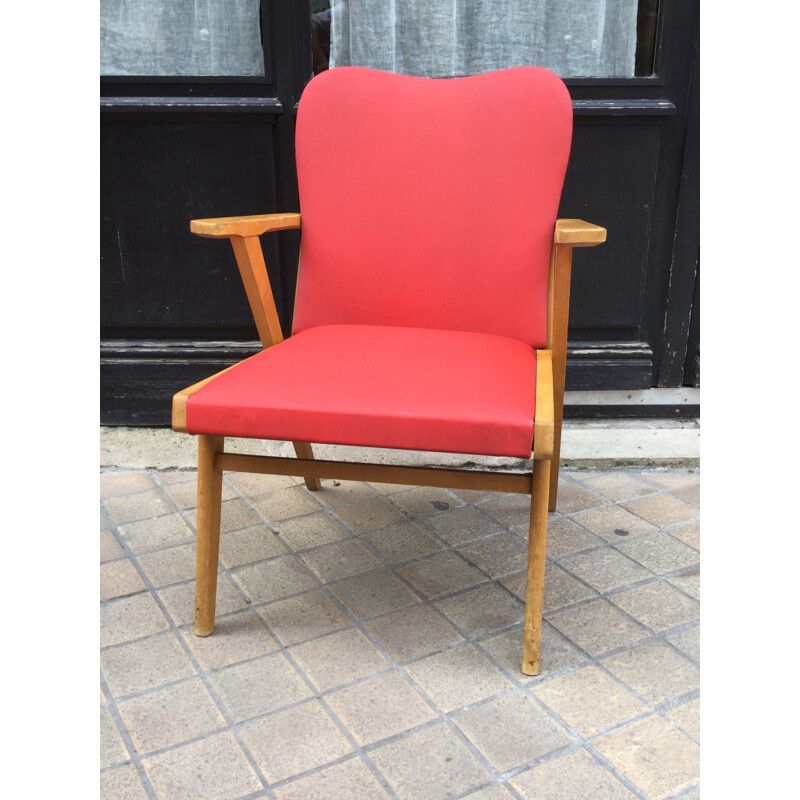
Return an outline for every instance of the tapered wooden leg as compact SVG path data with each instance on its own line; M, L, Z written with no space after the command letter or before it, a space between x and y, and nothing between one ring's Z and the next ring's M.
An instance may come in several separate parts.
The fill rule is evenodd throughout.
M213 632L214 627L220 533L222 470L214 467L214 456L223 450L224 438L218 436L198 435L198 466L196 572L195 634L199 636L208 636Z
M556 510L557 498L561 440L563 411L563 391L562 394L562 404L554 404L554 442L549 481L548 498L548 509L552 512Z
M542 620L549 491L550 485L551 464L550 460L535 460L533 466L526 594L524 640L522 672L528 675L538 675L540 667L540 651Z
M314 456L311 444L302 442L293 442L293 444L297 457L303 459L314 459ZM320 489L321 483L319 478L311 477L304 477L307 488L311 491L316 491Z

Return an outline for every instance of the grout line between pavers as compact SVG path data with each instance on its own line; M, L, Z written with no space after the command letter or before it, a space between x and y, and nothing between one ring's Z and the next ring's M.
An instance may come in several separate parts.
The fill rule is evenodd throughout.
M127 542L121 542L124 549L131 553L131 559L144 582L150 595L169 624L169 629L189 659L204 687L211 697L221 716L256 776L262 782L262 788L267 790L268 796L274 800L274 796L269 789L269 785L260 768L238 733L227 709L217 694L205 671L181 634L178 626L147 575L141 567L128 546ZM145 758L170 749L176 749L196 741L205 740L220 730L205 733L190 740L186 740L168 748L146 754ZM119 714L119 720L124 726L124 731L128 732L127 727ZM119 539L119 533L115 529L114 534ZM196 676L191 676L182 683L192 679ZM119 713L114 700L115 710ZM142 771L146 771L142 764ZM157 797L154 792L153 798Z
M676 708L699 696L699 688L657 705L653 704L614 675L599 660L601 656L591 658L590 664L575 665L572 669L564 670L561 675L589 666L595 666L601 669L604 673L646 706L648 710L586 737L579 734L564 720L535 695L532 690L534 685L538 687L541 683L530 684L522 688L546 711L577 738L581 746L588 750L603 763L605 767L643 800L648 800L647 795L608 762L592 745L594 741L628 727L655 715L660 715L675 728L685 733L674 721L665 717L665 713L662 707L673 703ZM539 764L531 764L513 771L514 774L518 774L531 766L535 766ZM544 763L543 759L537 763ZM558 753L555 758L563 753Z
M111 771L128 763L133 764L142 783L149 800L159 800L144 766L141 762L141 756L133 743L132 737L120 713L114 698L101 671L101 685L107 700L106 706L127 751L129 758L122 762L107 767L100 770L101 774Z
M377 769L368 757L363 753L358 752L354 751L324 764L305 771L273 783L273 787L279 789L289 786L301 780L320 773L328 769L355 759L360 760L373 775L392 800L400 800L387 780Z
M395 800L400 800L388 780L380 771L368 755L370 747L360 745L348 728L324 697L328 695L373 679L378 675L399 671L408 679L407 675L365 627L360 619L337 597L327 589L326 595L355 623L351 627L360 631L381 653L390 665L384 669L341 685L334 686L324 691L319 690L294 657L288 646L282 646L283 652L298 674L307 684L321 704L327 715L349 742L354 752L365 764L391 797ZM317 767L302 774L287 779L286 783L314 774L339 762L335 761ZM395 735L400 738L419 728L434 724L435 720ZM342 629L311 638L315 639L331 636ZM276 640L281 641L263 620L262 621ZM383 745L387 741L381 740L373 749ZM326 586L320 582L322 589L326 590ZM439 713L434 705L433 710Z
M604 662L608 657L604 656L595 660L594 665L620 686L633 696L648 709L647 714L655 714L660 713L660 707L672 701L670 699L659 704L655 704L628 684L609 669ZM587 741L592 741L602 735L606 735L621 727L625 727L628 723L627 722L618 726L614 726L598 734L587 737ZM682 699L682 702L688 702L688 696L696 692L699 694L699 688L685 693L676 697L672 700Z
M578 531L596 540L597 544L587 547L582 547L576 550L551 557L556 561L560 561L566 558L584 553L595 552L607 547L614 547L618 544L615 540L607 540L599 534L592 531L587 528L578 520L573 516L561 517L576 527ZM639 540L658 531L656 527L649 531L644 531L638 534L629 534L623 537L619 537L624 541L618 543L624 543ZM612 506L606 506L603 508L609 508Z
M420 602L388 611L374 616L354 619L365 622L372 622L402 611L419 606L429 606L467 641L479 642L503 633L521 624L520 620L485 633L471 635L457 626L455 622L441 612L435 604L493 583L502 588L518 602L522 602L515 594L499 583L502 577L495 579L489 579L473 585L429 598L423 598ZM613 607L638 626L648 629L651 633L641 638L597 654L593 656L567 637L571 644L584 653L586 658L597 658L610 656L648 642L695 626L695 620L689 620L657 632L634 617L622 608L613 603ZM601 599L610 601L616 595L623 593L629 589L662 581L662 577L654 576L625 586L619 587L602 594L586 584L595 594L590 597L545 612L544 620L549 622L551 617ZM217 614L218 621L250 611L254 612L260 617L260 610L275 604L323 589L351 578L345 578L331 584L321 583L317 586L260 603L247 602L245 607L223 613ZM164 635L167 631L161 630L123 641L104 646L104 651ZM344 629L340 628L333 631L327 631L297 642L284 645L276 634L272 634L278 643L279 649L306 643L332 635ZM325 594L350 616L355 615L334 595L327 591ZM155 592L192 583L193 578L154 589ZM452 643L442 648L440 652L461 645L464 641ZM382 571L377 569L352 576L356 578ZM175 625L179 631L191 626L191 622ZM119 597L103 601L103 605L125 598ZM432 654L427 654L404 663L413 663ZM667 642L670 647L688 658L680 649ZM143 594L148 589L142 589L133 594ZM253 563L253 565L264 563L273 559ZM686 594L687 599L697 601ZM220 570L218 577L224 573ZM684 570L692 570L690 566ZM563 636L559 629L555 629ZM678 587L672 587L679 591Z
M663 640L665 644L680 655L687 659L693 664L699 668L699 659L696 659L691 655L685 652L679 647L668 640L665 636L672 636L694 628L699 627L700 621L696 619L672 628L664 635Z
M408 565L420 562L432 557L431 554L420 556L395 565L367 542L361 543L379 560L383 567L363 573L365 575L385 569L398 579L419 598L421 602L432 606L434 600L439 601L467 591L478 586L484 585L488 581L492 581L485 571L467 561L465 557L459 553L457 555L476 569L484 576L484 580L472 585L438 595L429 597L398 571L398 567L404 567ZM337 515L333 513L334 518L347 530L357 538L386 528L378 528L358 534ZM406 517L406 522L416 523L416 521L405 509L393 503L398 510ZM435 556L445 552L455 551L454 547L442 541L442 546ZM357 576L352 576L338 581L333 581L326 585L333 586ZM386 614L380 614L373 617L366 617L364 621L370 621ZM435 540L441 540L436 534L431 532ZM394 609L388 614L401 609ZM454 623L448 618L448 622Z
M683 696L666 702L661 705L670 706L667 708L659 708L657 713L670 725L675 728L700 747L700 741L697 739L674 720L667 715L675 709L694 701L700 699L700 690L696 689L691 692L687 693Z
M501 779L508 788L512 788L509 781L522 773L556 760L564 756L585 748L585 743L581 740L577 738L572 744L559 748L522 765L520 765L502 774Z
M673 523L668 526L660 526L633 510L626 507L624 503L632 503L642 499L650 499L658 495L667 495L698 511L698 508L677 498L672 494L674 490L656 486L652 484L654 490L644 495L639 495L629 498L615 501L591 487L587 487L581 483L582 487L604 501L603 505L568 512L564 515L574 520L574 516L609 506L617 506L652 526L657 530L661 530L665 527L689 523L692 520L685 520Z
M584 746L587 752L599 763L606 769L637 797L641 800L650 800L649 796L626 776L607 759L590 743L586 743Z
M625 721L611 726L598 733L587 737L582 735L540 698L534 693L533 688L543 685L540 683L525 685L522 689L536 704L544 712L555 722L565 729L574 740L577 745L571 749L578 749L578 747L585 747L594 739L624 727L631 723L642 719L651 714L649 710ZM593 661L588 664L577 666L568 672L573 672L589 666L598 666L597 662ZM516 775L528 766L536 766L532 763L525 767L521 766L513 771Z
M368 620L363 620L357 616L348 608L334 595L335 601L338 601L355 622L356 626L383 655L395 671L399 672L438 716L467 748L470 753L489 771L490 775L495 776L497 772L496 768L485 757L478 749L461 731L450 718L449 714L442 711L438 706L417 683L404 667L396 661L388 651L366 627L363 623ZM423 596L422 593L407 581L393 569L386 559L385 559L376 550L374 553L390 572L400 578L416 595L420 596L422 604L426 604L438 611L432 604L431 599ZM377 766L368 757L368 753L372 750L387 745L387 741L381 741L371 748L365 748L365 760L367 760L370 766L377 770ZM456 646L460 644L471 643L471 638L451 620L445 617L445 618L457 631L465 640L452 646ZM413 521L411 515L403 508L393 503L409 520ZM348 530L353 531L344 521L334 514L337 520ZM397 735L397 739L404 738L411 734L407 731ZM326 707L338 722L338 717L326 702ZM418 727L423 728L437 724L435 720ZM339 690L348 686L340 686L331 688ZM364 682L375 675L364 677ZM327 589L327 584L320 584ZM462 505L468 505L462 501ZM454 592L451 594L456 594L461 592ZM468 587L465 591L473 587ZM329 591L330 595L334 593ZM340 721L341 725L345 724Z
M359 745L347 727L324 698L325 694L341 690L373 678L378 674L388 673L393 670L399 671L410 682L409 676L375 638L363 623L366 621L360 618L343 603L320 578L301 561L304 568L318 584L318 588L325 592L326 596L355 623L351 627L359 630L386 659L390 666L378 673L373 673L345 684L332 687L324 692L319 691L314 683L296 661L288 646L281 645L282 650L296 671L315 693L315 697L319 700L328 716L350 743L354 750L392 797L397 798L396 794L389 783L368 755L369 750ZM336 515L333 510L321 503L304 485L304 489L320 505L323 510L335 519L351 534L351 538L357 538L357 534ZM291 778L287 782L312 774L332 765L337 762L329 762L305 773ZM257 615L275 640L280 643L280 639L261 616ZM383 564L387 568L394 572L376 550L375 554ZM314 638L322 638L326 636L331 636L340 631L333 631ZM432 707L435 713L442 714L433 703ZM430 703L427 697L423 695L423 699ZM397 736L408 735L407 731ZM292 646L300 644L295 642ZM280 598L276 601L287 598Z
M630 687L629 687L606 669L604 665L600 663L599 659L605 657L611 656L617 652L621 652L623 651L632 649L637 646L641 646L648 639L657 640L660 638L658 635L654 635L651 637L647 637L647 639L643 641L632 642L618 648L615 648L604 653L600 653L595 656L592 656L587 653L582 648L578 647L579 652L584 652L589 661L589 663L593 663L598 666L608 675L616 682L622 686L634 696L638 698L650 711L647 713L652 713L656 711L657 707L652 704L643 697L636 692ZM676 574L680 574L687 571L691 570L695 567L689 566L685 568L680 568L669 573L664 576L658 576L653 573L653 576L642 580L636 583L643 585L655 582L655 580L661 580L665 577L670 577ZM688 702L691 697L693 693L689 693L684 695L680 698L675 698L671 701L667 701L667 705L671 702L674 705L683 703ZM629 588L633 588L636 584L630 584L623 587L616 587L615 590L611 590L607 593L600 593L601 598L602 597L610 593L613 597L613 594L622 592ZM544 681L539 681L533 684L529 683L520 687L524 691L525 691L535 698L537 702L539 702L535 695L530 692L531 686L539 686ZM465 641L468 642L473 643L473 646L479 642L479 637L475 637L467 636L464 631L460 630L457 625L455 626L458 631L465 637ZM492 658L490 654L486 654L482 647L479 650L482 654L489 655L489 659L492 664L501 670L502 674L506 674L508 672ZM641 626L651 631L653 630L636 619L622 609L618 609L627 616L638 625L643 625ZM559 675L568 673L583 666L586 666L586 663L579 665L575 665L571 668L568 668L560 672ZM506 692L498 694L493 697L488 698L473 705L483 704L483 702L487 702L506 693L513 691L513 689L511 689ZM668 634L681 626L674 626L659 633L663 636ZM602 735L606 735L614 730L614 728L611 728L598 734L593 738L598 738ZM493 636L498 634L503 631L492 631L491 633L486 635L484 639L492 638ZM625 727L625 724L629 724L634 721L638 721L636 720L643 717L640 715L641 716L633 719L628 721L629 722L616 727ZM658 493L667 494L671 492L663 490L659 487ZM610 545L613 547L612 543L604 541L601 547ZM590 531L586 532L590 534L596 538L602 538ZM594 587L590 587L589 585L582 581L581 582L583 583L589 588L596 592L597 591ZM514 676L514 682L519 686L519 679ZM490 575L490 580L496 583L498 582L499 578L492 579ZM653 532L645 532L639 536L645 536ZM569 639L567 640L577 647L576 643ZM458 594L464 591L468 591L470 589L466 589L461 592L455 592L452 594ZM527 765L528 766L524 768L529 768L532 766L533 762ZM494 535L500 535L498 534L494 534L483 538L490 538ZM583 602L588 602L592 599L597 599L595 598L591 598ZM549 677L552 679L558 676L554 675ZM653 525L649 520L645 520L649 524ZM659 530L658 526L654 526L654 529ZM670 720L671 724L675 725L675 727L679 727L676 725ZM587 741L581 738L583 737L578 737L582 741ZM684 522L675 524L685 524L685 520ZM472 565L479 569L481 569L476 565ZM580 605L584 603L578 603L574 605ZM492 766L492 771L495 772L493 765ZM699 697L699 690L696 691ZM637 788L637 794L639 793L638 786ZM616 770L612 770L615 774L616 774ZM677 703L678 699L682 702ZM569 729L569 725L565 727ZM551 710L547 709L548 713ZM612 504L617 505L616 502ZM648 569L649 572L653 572L652 571ZM684 657L686 655L681 653ZM670 645L668 642L665 644ZM606 505L610 505L608 502ZM456 713L455 711L450 713ZM643 715L643 716L647 716L647 714ZM683 594L687 593L681 592ZM685 595L688 597L690 595ZM673 584L669 584L670 586ZM509 593L513 595L513 593ZM647 569L646 567L643 568Z
M487 640L501 634L504 631L520 625L522 623L517 622L505 628L493 630L477 636L472 636L468 635L462 630L451 620L439 612L437 608L433 604L434 601L438 602L438 601L451 596L461 594L477 587L486 585L486 580L476 585L460 589L436 598L431 598L421 597L421 605L427 605L432 608L441 616L445 619L445 621L464 637L464 641L451 644L451 645L446 648L441 649L444 650L464 644L471 644L476 647L479 653L488 659L493 666L500 670L500 674L507 675L512 679L512 688L505 690L490 697L451 712L446 713L442 712L432 700L428 700L427 695L417 686L415 681L408 675L403 667L399 663L395 661L393 657L377 642L363 624L364 620L362 620L347 608L330 590L327 583L322 582L301 560L301 565L319 585L313 589L306 590L294 594L293 596L304 594L311 591L316 591L317 588L321 588L326 594L332 602L333 602L355 623L355 627L359 629L378 649L387 659L391 667L377 673L373 673L366 677L357 679L349 684L333 687L324 694L331 693L335 691L338 691L350 685L354 685L363 682L365 682L373 678L378 674L388 673L394 669L401 673L410 684L415 687L417 691L428 703L440 719L444 719L448 721L450 727L474 755L478 757L481 763L489 764L489 770L491 775L498 776L502 774L497 771L495 767L488 762L472 744L460 731L450 718L450 714L454 714L460 711L479 705L515 691L519 689L529 694L533 697L540 703L536 697L530 693L531 686L540 686L543 681L538 681L532 684L526 685L521 685L520 680L516 675L513 676L509 675L508 671L496 662L494 658L489 654L486 654L482 647L480 647L480 642ZM243 662L255 660L268 657L275 654L277 652L282 652L284 656L289 657L288 646L282 644L280 639L273 633L258 612L258 608L264 607L270 605L275 602L279 602L282 600L288 599L288 595L262 604L247 603L247 608L231 612L222 616L230 616L234 614L241 613L246 610L250 610L255 612L261 623L270 633L278 644L278 649L271 654L263 654L252 659L247 659ZM194 660L191 652L187 650L187 646L183 640L181 633L181 629L174 622L170 613L166 611L166 609L155 592L155 589L150 581L143 575L150 592L151 596L155 595L154 599L155 599L160 609L167 619L171 624L173 635L177 635L187 653L192 660ZM529 769L536 765L552 758L556 758L571 749L576 749L581 746L581 742L587 741L578 736L578 743L572 746L554 751L546 756L528 763L512 770L509 774L517 774L522 771ZM393 741L401 739L419 730L439 724L437 720L432 720L432 721L400 733L386 739L375 743L369 746L368 750L373 750L383 746ZM643 643L638 641L609 651L593 656L586 654L586 657L590 663L598 664L598 659L623 650L630 649ZM654 639L663 638L664 635L668 635L682 629L688 629L695 626L696 622L686 622L661 632L647 639ZM400 562L396 565L394 565L384 558L372 548L377 558L384 564L384 568L388 569L391 573L396 575L395 567L411 562L424 559L427 556L423 556L404 562ZM290 779L287 779L286 783L290 783L304 776L331 766L342 761L356 756L352 753L347 756L332 762L326 764L307 772L302 775L294 776ZM670 705L675 707L691 700L692 692L680 698L675 698L661 705ZM586 663L578 665L574 665L544 678L546 680L551 679L560 675L565 674L586 665ZM487 575L488 581L499 586L517 601L518 599L515 595L499 583L499 580L504 576L499 576L495 578ZM195 667L200 675L207 674L212 674L233 665L225 665L225 666L211 670L199 670L198 667ZM387 782L376 768L371 764L371 760L367 758L362 758L372 766L373 772L377 772L376 777L380 776L381 782L384 786ZM571 605L572 606L563 607L558 610L579 606L599 597L605 597L602 594L597 596ZM367 531L362 534L357 534L345 524L345 528L351 532L351 538L359 539L362 536L375 531ZM331 716L338 721L342 731L346 731L347 728L330 709L329 716ZM369 620L375 619L395 613L403 609L394 609L383 614L377 615ZM484 570L482 570L471 562L464 556L461 553L457 553L460 557L484 574L486 574ZM610 592L612 594L621 592L634 585L633 584L622 587L618 587ZM419 661L431 656L433 654L426 654L416 659L413 659L408 662L403 662L409 664ZM298 665L292 660L293 665L300 675L308 679L304 671L300 669ZM490 534L475 541L480 541L492 538L499 535L504 532L499 532L494 534ZM418 518L411 517L403 508L399 509L404 513L407 518L418 524ZM685 567L668 574L671 575L680 574L681 570L686 571L693 569L693 567ZM602 735L606 735L614 730L614 727L592 737L592 739L597 738ZM463 507L470 507L475 508L475 505L468 502L464 502L462 498L457 498L463 503ZM162 634L165 631L160 631L141 638L145 639L154 637ZM456 545L450 545L446 542L444 542L444 548L451 550L456 550ZM616 729L627 726L625 724L633 724L633 722L638 721L639 718L635 718L619 726ZM654 579L645 579L639 583L651 583L660 578L656 576ZM317 638L321 638L325 636L332 635L331 633L324 633L303 642L312 640ZM131 560L135 563L137 568L141 573L141 569L136 558L137 553ZM421 595L421 593L412 586L414 585L409 585L409 587L415 595ZM567 637L567 641L577 648L579 652L585 652ZM619 609L639 625L643 624L623 611L623 609ZM130 640L125 642L108 646L111 647L115 647L130 643ZM215 697L214 699L218 706L224 708L224 704ZM433 531L429 531L437 541L441 539ZM466 546L475 542L462 542L457 546ZM185 678L173 683L180 683L191 679L189 678ZM289 552L288 554L296 555L293 549L288 548ZM320 701L324 703L324 705L329 707L322 697L319 697ZM505 527L507 531L513 534L513 531L508 530L508 527L500 523L502 527ZM474 787L468 790L468 794L477 790ZM111 699L108 704L109 708L115 702ZM449 509L446 511L442 512L442 514L450 513L453 509ZM681 730L675 723L669 720L671 724ZM327 507L318 502L323 509L327 510ZM514 788L504 783L510 791ZM229 728L232 729L236 727L232 722ZM637 790L637 796L643 796L638 789ZM369 547L368 543L361 542L365 547ZM677 650L671 643L667 642L669 646ZM186 520L192 530L193 528L191 523ZM187 743L185 742L174 746L177 747ZM265 521L269 530L272 527ZM566 727L568 730L568 726L564 726L562 722L561 727ZM115 532L115 536L119 539L117 532ZM681 651L679 651L685 658L685 654ZM616 775L616 771L612 769L611 771ZM284 707L279 710L284 710L288 707ZM607 546L608 542L601 546ZM266 559L263 561L268 561L272 559ZM350 578L345 578L341 580L347 580ZM493 517L493 522L497 522ZM188 581L178 583L188 583ZM592 591L596 591L591 586ZM160 689L168 684L164 684ZM223 570L219 571L222 575ZM308 702L308 698L306 701L300 701L303 702ZM255 562L259 564L264 562ZM300 642L296 642L295 644L300 644ZM613 675L611 677L617 680ZM249 720L245 722L250 722L253 720ZM439 516L437 515L428 515L431 516ZM403 582L408 585L407 581ZM412 489L415 487L410 487L408 488ZM667 494L670 492L662 492ZM676 523L679 524L686 524L685 523ZM508 573L512 575L516 573ZM623 682L622 686L626 686ZM225 718L225 714L223 714L223 718ZM203 739L207 737L199 737ZM240 746L244 745L240 742ZM260 775L260 771L256 773ZM497 782L496 778L493 782ZM358 577L357 575L351 577ZM683 702L676 702L680 700ZM319 547L325 546L324 544ZM235 585L234 581L231 582ZM600 666L605 669L601 664ZM231 577L229 573L228 577ZM399 576L402 580L402 576ZM415 607L418 604L414 604Z
M266 796L275 799L270 786L260 767L242 738L239 729L209 678L207 672L200 664L183 638L176 630L176 635L187 656L191 659L199 677L202 683L222 717L226 727L201 734L192 739L181 742L167 748L146 755L150 756L180 748L197 741L202 741L219 734L230 732L247 762L262 785L262 789L254 791L255 796L261 796L262 791L266 791Z
M524 688L516 675L511 677L511 687L492 694L488 697L446 712L441 709L438 705L406 670L407 665L422 661L437 654L464 645L470 645L485 659L487 655L466 632L461 629L452 621L444 617L464 638L461 642L453 643L435 653L429 653L401 664L395 661L392 657L368 631L366 633L375 646L383 652L393 666L410 684L467 749L488 771L494 781L500 779L502 774L452 720L453 715L519 690ZM406 731L396 735L389 740L381 741L369 747L370 751L384 746L389 743L406 737L410 733ZM490 656L487 660L504 675L509 674ZM413 730L419 730L436 725L438 721L434 720ZM492 631L487 637L503 631ZM474 787L468 793L475 791Z
M664 632L657 631L642 621L638 619L625 609L613 602L613 598L630 590L657 583L664 583L699 605L699 601L681 590L680 588L669 583L666 576L653 574L645 578L602 592L591 586L571 572L569 574L579 580L595 592L595 596L582 599L561 607L547 611L543 616L548 619L564 612L573 610L584 605L600 600L604 600L611 603L613 608L617 610L634 623L656 634ZM664 631L671 631L683 623L664 629ZM679 568L684 571L691 571L694 567ZM560 564L565 569L569 569Z
M443 615L433 603L448 599L452 597L486 585L487 581L499 586L509 594L514 599L520 602L516 595L499 582L504 576L499 576L493 578L463 555L458 553L465 561L476 568L486 576L486 580L473 585L448 592L438 596L426 597L410 583L401 576L396 573L396 567L404 566L409 563L414 563L429 557L429 554L402 562L395 565L382 557L379 552L373 551L377 558L383 562L384 566L383 568L387 568L398 577L416 594L421 596L422 603L434 608L436 612L452 625L454 624L449 618ZM591 586L577 576L570 572L569 574L593 592L594 596L546 612L548 616L580 606L601 598L604 599L610 599L615 595L637 586L655 582L655 580L660 580L664 577L670 577L676 574L694 569L690 566L669 573L664 576L652 576L633 583L627 584L621 587L616 587L606 592L599 592L596 588ZM369 574L373 572L379 572L382 568L378 568L334 581L326 583L320 579L303 562L302 566L318 582L319 586L312 589L305 589L299 592L288 595L261 603L255 603L248 601L242 591L239 591L246 603L246 607L256 611L258 609L277 602L311 592L321 587L332 586L343 581ZM289 552L267 559L257 562L251 562L231 569L238 569L245 566L249 567L268 562L274 559L290 555L300 556L290 550ZM373 617L365 618L366 621L371 621L391 614L403 609L395 609ZM615 605L613 606L619 610L632 621L639 625L644 625L640 621L633 617L624 610ZM190 583L194 578L184 581L166 585L160 589ZM228 616L239 613L245 609L238 609L226 614L219 615L220 618ZM219 574L225 574L228 578L232 577L231 572L225 569L221 569ZM670 585L688 598L697 602L695 598L692 598L677 587ZM451 546L444 542L444 549L454 550L456 546ZM459 632L463 634L467 640L477 638L468 636L467 634L459 629ZM500 536L501 532L483 538L490 538L493 536ZM607 542L596 549L610 546ZM339 522L348 530L352 530L341 521ZM551 563L559 563L560 566L564 566L560 561L556 562L551 560ZM491 633L496 634L503 631L499 629ZM519 623L513 623L506 628L512 627ZM372 532L368 532L359 536L363 536ZM369 545L365 543L365 546L371 549ZM319 547L325 547L330 545L322 545ZM667 631L672 631L670 627ZM238 581L236 585L238 589ZM328 634L320 634L323 636Z
M436 555L445 552L454 552L467 563L485 576L486 580L470 586L444 593L442 595L429 597L425 595L399 573L396 568L371 547L375 555L391 570L392 574L399 578L417 594L421 597L423 603L427 604L445 618L464 637L465 641L471 641L474 637L466 634L455 622L445 615L440 610L434 603L443 601L467 592L473 589L486 585L487 581L495 585L510 598L516 602L520 602L516 595L501 584L497 578L493 578L483 569L471 561L456 549L455 545L448 543L433 530L427 529L433 538L441 542L442 546ZM458 496L453 490L443 490L460 501L461 505L436 514L427 515L422 518L415 518L404 508L398 504L393 503L412 523L420 519L424 520L429 518L443 515L462 508L476 507ZM499 520L490 517L491 521L495 522L507 529L488 536L499 535L503 533L512 533L509 527ZM409 563L417 563L433 556L424 555L415 559L411 559L398 566L405 566ZM518 623L513 623L493 632L500 633ZM507 493L502 496L514 496ZM392 502L391 497L386 497Z
M700 788L700 781L697 781L689 786L684 788L673 794L663 799L666 800L679 800L679 799L687 796L696 789Z
M483 790L490 789L494 786L499 786L503 787L507 790L507 794L514 798L514 800L523 800L519 794L509 785L505 783L500 779L494 779L491 781L469 789L464 793L454 796L454 800L468 800L476 795Z
M532 685L521 687L552 719L566 729L576 740L573 745L557 749L541 757L502 774L501 778L505 782L519 774L577 750L584 749L598 759L602 764L609 771L638 797L642 800L650 800L645 793L604 758L596 750L592 745L595 740L630 726L652 716L654 712L649 710L587 737L580 735L564 720L538 698L532 691ZM675 728L681 729L669 720Z

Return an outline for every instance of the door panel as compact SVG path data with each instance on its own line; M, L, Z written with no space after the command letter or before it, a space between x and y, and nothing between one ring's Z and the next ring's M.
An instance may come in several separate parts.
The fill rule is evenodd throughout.
M169 114L144 115L106 114L101 145L102 172L101 183L101 322L106 337L114 337L118 330L142 329L142 336L169 336L176 328L215 329L225 339L225 328L247 329L253 324L236 269L230 270L229 244L201 239L189 233L189 219L250 213L276 208L274 116L258 114L239 115L219 114L216 119ZM280 273L273 245L270 261L274 268L272 277L280 290Z
M102 81L101 168L101 419L105 424L169 425L172 393L256 351L259 346L229 243L191 237L187 229L191 218L297 210L293 141L294 111L301 91L312 75L310 3L263 0L261 16L266 78L173 79L115 78ZM574 143L561 206L561 216L584 218L609 228L607 244L575 254L566 389L637 389L679 385L692 377L700 340L692 314L694 275L688 273L699 246L691 205L683 204L683 224L679 219L679 199L690 197L681 189L697 178L694 163L687 155L697 138L697 113L690 113L690 85L697 52L698 2L659 3L653 76L627 79L567 79L575 112ZM286 231L262 239L282 323L288 333L296 278L299 233ZM653 0L647 0L648 26L652 25Z

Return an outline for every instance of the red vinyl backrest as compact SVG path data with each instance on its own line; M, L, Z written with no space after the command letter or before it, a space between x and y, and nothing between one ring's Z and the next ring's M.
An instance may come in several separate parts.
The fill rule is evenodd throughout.
M370 324L481 332L508 336L538 348L546 345L547 284L553 232L571 143L572 107L567 88L555 74L539 67L520 67L463 78L435 79L405 76L356 67L338 67L318 75L306 86L297 111L296 145L302 234L301 255L293 328L297 332L323 324Z

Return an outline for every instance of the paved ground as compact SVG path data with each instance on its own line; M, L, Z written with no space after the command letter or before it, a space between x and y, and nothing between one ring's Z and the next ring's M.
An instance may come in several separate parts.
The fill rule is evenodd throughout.
M220 798L436 800L440 798L568 800L699 797L699 470L563 470L558 512L550 516L542 675L531 679L520 673L526 517L525 497L327 481L317 494L291 479L226 473L217 632L205 640L192 635L195 479L193 472L107 469L101 472L101 782L103 798Z

